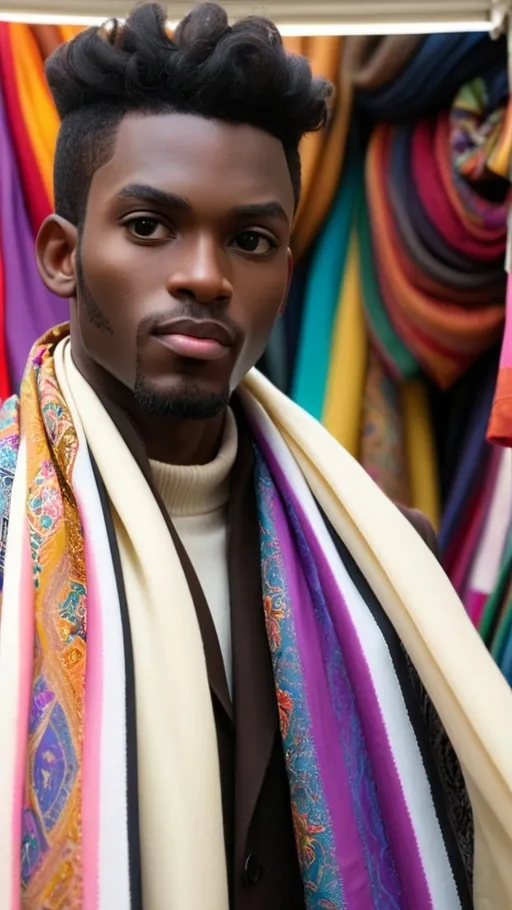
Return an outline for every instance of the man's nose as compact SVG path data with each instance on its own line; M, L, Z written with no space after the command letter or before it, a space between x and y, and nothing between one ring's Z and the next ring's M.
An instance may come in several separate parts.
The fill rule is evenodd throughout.
M180 251L180 259L169 276L168 283L168 292L177 299L193 299L199 303L208 304L229 302L233 293L232 285L227 272L227 254L221 250L212 238L200 237L183 245Z

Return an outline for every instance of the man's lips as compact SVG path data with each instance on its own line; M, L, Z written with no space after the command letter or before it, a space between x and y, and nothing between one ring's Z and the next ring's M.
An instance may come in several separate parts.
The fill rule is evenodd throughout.
M152 333L175 354L182 357L205 360L214 360L222 358L235 341L234 334L230 328L214 320L196 320L180 318L161 324Z

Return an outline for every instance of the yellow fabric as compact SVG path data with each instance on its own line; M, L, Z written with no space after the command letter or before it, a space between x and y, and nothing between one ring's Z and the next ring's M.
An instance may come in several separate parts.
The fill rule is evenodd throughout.
M109 497L121 561L134 649L139 790L140 835L143 876L143 905L151 910L167 910L171 907L207 910L229 910L217 740L202 640L190 591L161 511L140 469L101 402L73 364L67 341L56 348L55 365L59 384L69 406L77 413ZM172 579L172 598L169 598L169 579Z
M15 75L20 103L20 111L27 129L38 165L49 200L53 200L53 159L59 124L59 118L44 77L43 62L36 40L29 26L15 23L9 25L13 54Z
M503 720L512 716L512 692L479 637L449 581L433 554L407 521L358 464L318 422L282 394L254 370L243 384L254 407L262 407L275 425L297 461L317 500L371 585L408 652L438 712L458 756L465 777L475 820L474 910L508 910L512 904L512 726Z
M423 379L414 379L402 384L402 401L409 482L411 491L412 506L425 514L436 530L440 526L440 496L435 445L427 390Z
M367 341L363 307L357 234L353 228L348 250L343 281L341 286L334 328L329 371L323 416L323 422L327 429L350 454L357 458L359 454L359 445L367 353Z

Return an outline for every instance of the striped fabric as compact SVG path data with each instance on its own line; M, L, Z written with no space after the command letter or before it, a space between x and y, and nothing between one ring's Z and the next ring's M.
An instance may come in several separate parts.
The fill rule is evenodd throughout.
M454 696L449 677L461 656L437 643L435 664L438 711L446 716L479 812L477 831L503 832L491 852L479 841L478 883L471 887L473 825L459 765L391 622L370 562L356 560L353 534L350 555L319 507L311 455L316 450L319 468L331 444L346 476L357 469L361 495L394 526L393 537L409 544L419 576L414 589L427 602L421 576L437 594L429 617L422 608L414 618L426 642L439 632L435 614L440 608L474 665L504 709L511 695L467 620L434 558L358 467L295 405L281 403L284 420L302 421L323 445L299 451L262 404L270 394L276 408L279 395L253 373L240 394L253 429L256 458L256 492L260 518L263 599L307 910L443 910L501 910L496 894L512 894L509 880L506 766L499 776L488 761L502 762L499 742L487 715L476 711L469 678L457 696L462 723L447 709ZM2 910L56 910L66 906L98 910L140 910L142 893L138 811L145 789L138 790L133 653L131 638L133 582L110 503L104 462L100 476L89 448L91 418L65 370L58 372L61 328L33 348L19 403L7 402L0 423L0 452L4 582L0 650L0 903ZM208 848L214 856L222 840L221 803L216 800L215 751L196 750L188 777L187 732L207 726L212 713L207 684L193 693L193 678L204 676L202 649L190 651L183 632L176 639L194 665L173 709L182 737L170 739L160 760L178 769L180 815L173 814L172 793L162 789L163 815L174 840L170 882L176 896L190 894L191 905L227 910L223 868L215 882L181 875L182 864ZM210 809L202 827L186 825L202 786ZM171 564L176 606L184 606L177 556L163 571L167 596ZM145 521L136 510L132 518L132 544L144 531ZM434 678L409 632L423 680ZM102 431L113 433L102 453L124 445L106 420ZM407 610L392 622L412 624L415 604L410 596ZM372 552L386 567L385 536ZM409 582L408 567L393 583L404 591ZM149 905L167 908L168 892ZM358 534L372 538L363 518ZM81 378L98 409L102 405Z
M443 909L473 907L468 882L444 807L434 805L433 788L387 642L371 609L348 573L303 476L280 435L261 409L252 409L256 439L257 489L261 528L262 581L268 636L271 648L301 867L310 910L322 907L364 910L410 907Z

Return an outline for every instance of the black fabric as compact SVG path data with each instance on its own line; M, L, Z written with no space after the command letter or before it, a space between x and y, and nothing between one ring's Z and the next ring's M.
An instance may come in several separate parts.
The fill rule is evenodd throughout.
M104 403L138 463L158 503L178 553L195 603L204 647L218 742L226 852L231 910L304 910L305 901L293 831L290 794L279 728L271 662L265 631L260 569L259 530L250 432L236 403L232 403L239 427L239 449L231 480L228 556L232 629L234 704L230 699L220 647L211 615L196 573L152 480L151 469L142 443L128 417ZM324 515L324 519L342 561L369 608L387 644L432 788L433 800L464 910L472 910L473 819L458 760L436 713L392 625L355 562ZM105 515L122 602L123 626L130 666L130 681L127 674L127 703L131 703L130 740L136 747L134 678L128 615L119 555L105 490L95 470ZM136 840L129 844L137 900L141 901L140 851ZM133 783L129 787L129 807L137 795L136 752L130 762ZM138 805L129 814L138 833ZM142 903L133 903L133 910L140 910Z
M323 515L324 521L346 570L363 598L379 628L388 648L430 783L433 802L458 890L463 910L473 910L472 887L474 833L472 811L459 762L435 709L401 641L372 589L346 547L334 530L327 517Z
M127 811L131 910L143 910L140 838L137 738L135 676L132 638L126 594L120 556L107 493L91 450L89 454L102 508L112 559L119 600L123 635L125 671L125 698L127 753Z
M239 430L238 452L231 478L231 490L228 515L228 559L232 631L234 702L236 726L235 797L235 844L233 910L303 910L305 902L292 821L291 798L279 726L277 704L271 657L266 633L261 582L261 565L258 514L255 489L254 460L250 433L235 403L234 408Z

